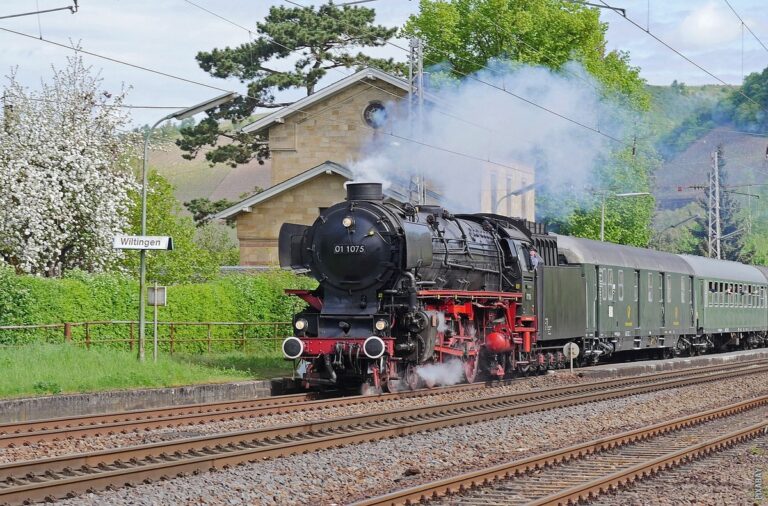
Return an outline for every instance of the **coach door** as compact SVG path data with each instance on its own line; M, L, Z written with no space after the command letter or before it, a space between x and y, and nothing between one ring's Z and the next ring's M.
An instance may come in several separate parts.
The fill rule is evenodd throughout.
M683 284L681 292L683 297L685 298L684 303L684 310L688 314L687 321L687 325L690 329L695 327L695 294L693 276L680 276Z
M630 283L631 294L628 294L625 311L626 313L626 317L624 325L625 330L634 330L639 329L641 325L640 320L640 309L641 305L639 293L640 293L640 273L637 269L633 271L627 271L631 273L632 279Z

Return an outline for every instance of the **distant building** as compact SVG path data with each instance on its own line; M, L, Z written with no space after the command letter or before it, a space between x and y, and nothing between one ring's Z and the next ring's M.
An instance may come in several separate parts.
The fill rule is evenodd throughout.
M216 218L235 218L242 265L268 265L277 263L277 242L280 226L285 222L312 224L321 209L344 199L344 184L354 176L345 165L358 159L365 144L371 140L380 126L375 117L394 103L406 99L409 89L407 82L379 70L366 69L360 71L272 113L244 127L245 132L259 132L266 138L270 149L272 186L265 191L250 197L217 214ZM477 210L534 219L534 191L530 190L511 197L501 198L533 183L533 170L514 170L488 163L482 175L482 194ZM390 197L408 199L407 193L394 188L390 192ZM440 196L430 191L430 201Z

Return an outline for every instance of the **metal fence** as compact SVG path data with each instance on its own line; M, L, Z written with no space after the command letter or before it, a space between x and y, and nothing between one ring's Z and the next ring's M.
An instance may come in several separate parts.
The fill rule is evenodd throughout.
M231 351L278 352L283 338L291 333L291 322L157 322L159 350L172 354L178 352L210 352ZM71 322L51 324L0 326L0 346L20 346L36 342L55 343L69 343L86 347L101 346L133 350L138 346L139 321L93 321L89 322ZM145 327L146 349L151 349L153 338L153 322L147 322Z

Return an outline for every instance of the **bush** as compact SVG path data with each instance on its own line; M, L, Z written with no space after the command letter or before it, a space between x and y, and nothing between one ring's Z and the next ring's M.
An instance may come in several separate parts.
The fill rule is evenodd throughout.
M13 274L11 269L0 268L0 325L46 324L70 322L117 321L135 321L138 317L138 282L121 274L88 274L81 271L71 271L63 280ZM304 305L299 298L284 295L285 288L311 288L316 284L313 280L284 271L275 270L254 274L233 274L220 276L208 283L177 285L168 287L168 305L158 309L159 322L290 322L292 314ZM0 344L19 344L43 341L63 341L63 329L46 330L0 331ZM275 327L248 327L244 334L241 327L214 327L212 339L275 337ZM207 350L208 330L206 326L175 328L177 339L201 339L198 343L176 345L176 350L194 352ZM99 340L126 338L129 332L126 327L103 326L91 328L90 339L97 344ZM163 349L169 348L170 327L160 325L159 334ZM74 341L84 341L85 328L73 326L72 335ZM217 344L217 349L233 349L239 343ZM153 308L147 306L147 320L151 321ZM151 325L147 326L147 335L151 336ZM125 346L119 342L114 346Z

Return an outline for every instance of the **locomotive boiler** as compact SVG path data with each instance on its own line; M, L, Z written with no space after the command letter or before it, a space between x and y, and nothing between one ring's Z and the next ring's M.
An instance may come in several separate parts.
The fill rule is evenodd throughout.
M281 267L308 271L320 284L314 291L289 291L307 301L308 309L294 316L294 336L286 338L282 345L285 358L304 361L301 371L305 385L366 385L393 390L417 386L420 380L415 368L423 363L457 361L453 365L470 381L546 365L542 357L535 355L536 333L534 272L529 254L535 239L529 223L493 215L477 214L455 215L439 206L415 206L384 199L381 183L349 183L346 200L323 210L312 226L284 224L280 230L279 253ZM552 241L538 241L547 247Z

